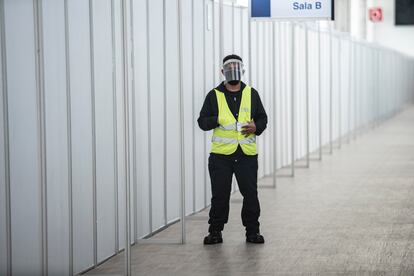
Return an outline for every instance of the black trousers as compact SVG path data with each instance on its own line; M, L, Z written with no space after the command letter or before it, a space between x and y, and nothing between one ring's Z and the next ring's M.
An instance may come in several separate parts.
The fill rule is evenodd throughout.
M260 215L260 206L258 198L257 185L257 179L258 161L257 156L243 156L235 158L228 158L211 154L209 158L209 163L208 165L212 190L211 207L209 215L209 232L216 231L223 231L224 224L228 222L229 210L229 203L232 185L232 176L235 174L239 189L243 197L243 206L241 212L242 222L246 229L246 235L259 232L259 223L258 219Z

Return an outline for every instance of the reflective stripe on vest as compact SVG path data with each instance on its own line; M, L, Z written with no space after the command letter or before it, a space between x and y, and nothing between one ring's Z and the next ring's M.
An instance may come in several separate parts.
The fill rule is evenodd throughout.
M244 144L248 144L257 142L255 137L249 137L242 140L240 140L229 138L217 137L213 136L212 138L212 142L216 142L226 144L238 144L236 143Z
M248 124L251 120L251 87L247 86L242 90L242 98L239 111L238 120L237 122L229 108L226 100L225 93L215 89L218 106L218 120L219 126L214 129L212 140L212 147L211 152L220 154L229 155L235 152L239 144L243 151L247 155L257 155L256 137L253 133L246 137L241 134L242 128L243 126Z
M226 130L234 130L241 131L242 127L246 125L248 125L248 123L241 123L237 122L234 124L232 124L224 126L217 126L221 129Z

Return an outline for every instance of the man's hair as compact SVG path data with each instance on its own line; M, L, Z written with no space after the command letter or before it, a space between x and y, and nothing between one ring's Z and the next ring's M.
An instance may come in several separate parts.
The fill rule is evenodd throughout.
M242 62L243 62L242 58L240 56L233 54L229 55L226 55L228 56L224 57L223 61L223 65L227 60L233 59L236 59L241 61Z

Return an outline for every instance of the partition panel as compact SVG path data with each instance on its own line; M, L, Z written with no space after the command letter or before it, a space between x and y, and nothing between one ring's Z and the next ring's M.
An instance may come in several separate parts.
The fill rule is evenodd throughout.
M73 193L73 239L74 273L78 273L93 265L93 203L92 148L92 124L91 91L89 21L89 6L87 1L81 0L73 0L68 3L68 31L69 51L70 61L71 112L72 136L72 171Z
M166 2L167 7L166 22L167 31L166 29L166 63L167 71L166 69L167 91L166 95L167 124L167 133L168 137L167 142L167 150L166 154L167 162L167 221L171 222L179 217L179 208L181 203L179 202L180 188L180 163L177 158L180 154L180 148L176 146L180 144L179 127L180 122L179 97L179 72L175 69L179 67L177 52L178 54L178 46L177 13L177 6L175 1L167 1Z
M46 153L47 179L48 187L47 191L48 251L48 272L52 275L57 274L64 275L68 275L69 271L69 211L68 192L69 188L68 153L67 111L66 76L65 21L64 1L44 0L42 2L43 26L44 70L46 141L46 145L47 149Z
M115 253L115 200L114 191L116 182L114 172L115 163L114 148L113 100L112 49L111 20L111 4L110 0L93 0L93 44L94 66L95 108L96 146L96 168L97 230L98 262L102 261Z
M264 85L265 81L264 70L264 50L263 52L264 46L264 26L265 22L256 22L256 28L254 29L257 32L256 37L256 41L252 41L256 46L255 50L256 56L253 54L252 58L255 60L255 66L252 73L257 76L256 83L257 84L253 87L257 90L262 101L264 97L265 93L265 89ZM258 162L259 162L258 177L260 178L264 176L264 167L262 166L264 158L264 142L260 136L257 140Z
M215 79L216 72L215 67L214 61L215 57L215 52L213 48L214 42L213 36L214 36L213 28L214 24L213 17L213 3L209 0L205 0L205 21L206 25L205 32L206 39L205 40L205 49L204 53L205 57L205 71L206 85L203 90L205 97L208 92L216 86ZM208 168L208 159L210 151L211 145L211 140L212 132L205 132L206 139L205 137L206 144L205 147L206 156L205 154L205 166L204 164L205 176L206 189L205 200L205 207L210 206L211 193L211 189L210 178ZM197 119L199 115L197 112Z
M319 148L319 134L320 130L319 119L319 100L318 77L318 58L318 36L317 32L311 30L309 33L309 52L314 54L309 54L309 68L315 68L309 72L309 79L310 115L310 152L312 153Z
M271 30L272 22L267 22L264 32L265 36L264 44L265 42L264 61L263 59L265 71L264 73L265 79L265 86L264 97L265 109L267 113L268 117L268 121L267 128L262 138L264 145L263 153L264 155L264 161L263 165L264 169L264 175L269 175L271 171L271 161L273 150L272 152L272 147L271 134L273 133L272 129L273 113L272 89L271 85L272 75L271 67L272 63L271 48L272 37L271 36Z
M137 237L143 237L151 232L149 222L150 218L149 197L150 199L149 186L149 170L148 163L149 146L147 133L148 127L148 116L149 112L148 105L148 86L147 79L149 76L147 70L147 56L149 53L147 48L146 31L147 25L146 0L133 1L133 16L134 35L134 61L135 66L134 70L135 90L130 93L135 93L136 116L135 120L137 133L135 135L137 150L136 148L137 163L135 168L132 169L137 171L137 209L138 213L135 215L137 219Z
M12 267L13 273L17 275L30 273L36 275L42 275L42 231L41 216L42 212L41 191L40 148L38 121L37 88L35 52L35 45L34 6L26 1L8 0L4 2L5 8L5 40L7 55L7 78L8 90L13 92L8 94L10 151L11 222Z
M242 54L242 48L246 45L242 45L242 37L243 27L242 23L243 9L241 8L234 7L234 13L233 20L234 24L233 43L234 48L233 51L236 54L242 57L244 64L246 65L245 61L246 59L246 55L245 57L243 52ZM243 35L247 35L246 33Z
M186 194L186 199L185 203L186 207L186 214L189 214L193 212L193 175L194 171L193 156L193 150L192 146L193 140L193 132L194 120L192 117L192 107L194 94L192 90L193 84L192 73L193 69L192 56L192 1L194 0L182 0L182 19L183 27L182 40L183 57L182 55L183 69L183 90L184 100L183 98L184 106L184 127L185 161L185 183L187 183L185 192Z
M197 120L204 101L205 95L204 79L207 77L204 72L207 71L203 57L205 54L205 50L203 38L205 30L203 22L203 18L204 8L203 1L194 1L193 3L194 13L193 11L194 21L193 31L194 36L193 53L193 62L194 66L193 71L194 76L193 83L193 93L194 97L193 106L194 110L192 124L194 131L194 173L194 183L195 191L194 189L195 201L195 211L199 211L205 207L205 183L204 178L205 164L207 156L204 155L205 148L204 147L204 132L198 127Z
M220 12L219 11L219 3L218 3L214 0L213 1L213 23L214 49L215 57L214 55L215 73L215 86L219 85L222 80L222 76L221 69L222 60L220 58L220 44L219 17Z
M163 64L163 13L159 11L163 10L162 0L152 0L147 2L149 3L149 38L149 60L149 83L150 87L148 91L150 99L149 105L150 119L149 124L150 128L147 130L151 132L150 164L151 172L152 197L151 214L153 231L164 225L164 181L163 177L164 167L164 148L163 137L168 134L163 130L164 120L162 115L164 111L163 93L164 87L164 78L162 68Z
M233 53L233 27L234 23L233 19L232 6L227 4L223 4L223 25L224 39L223 43L224 49L224 57L228 55Z
M283 71L283 63L282 48L281 50L282 44L282 23L278 22L276 24L276 41L275 47L276 61L276 65L275 69L276 69L275 75L276 81L275 100L276 104L275 109L276 107L276 118L274 118L276 121L276 150L277 154L276 158L277 168L282 167L282 154L283 150L282 145L282 103L283 83L283 79L282 75Z

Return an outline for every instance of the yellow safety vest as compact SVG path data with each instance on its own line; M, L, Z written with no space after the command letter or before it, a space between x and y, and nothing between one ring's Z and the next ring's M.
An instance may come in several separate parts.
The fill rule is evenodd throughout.
M214 129L212 140L212 145L211 152L219 154L229 155L235 152L239 144L246 155L257 155L256 138L256 134L251 134L247 137L241 134L242 126L247 125L251 120L251 87L246 85L242 92L242 97L237 121L230 110L224 93L216 89L215 90L218 106L218 120L219 126Z

